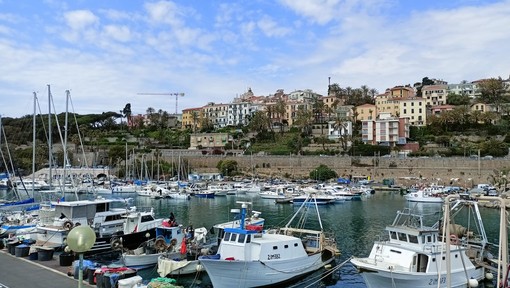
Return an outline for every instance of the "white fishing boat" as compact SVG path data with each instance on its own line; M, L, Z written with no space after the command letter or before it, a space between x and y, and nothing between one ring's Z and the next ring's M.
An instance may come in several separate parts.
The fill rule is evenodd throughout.
M220 244L216 255L198 257L207 272L214 287L255 287L273 285L281 287L284 283L304 276L323 267L334 260L335 256L339 253L334 238L327 238L322 228L322 224L319 216L318 219L321 230L306 229L302 226L294 228L290 226L295 219L303 212L309 211L311 207L305 202L297 211L287 225L283 228L270 231L250 230L241 222L240 228L226 228L224 236ZM246 210L246 203L238 202L243 204L242 211ZM318 205L314 209L318 214ZM308 200L314 201L312 197Z
M200 265L199 256L215 254L220 243L225 233L225 228L239 228L242 222L241 218L244 218L244 225L250 230L256 230L261 231L263 227L265 219L260 217L261 212L255 211L246 212L249 215L242 215L240 209L232 209L231 211L234 215L234 220L219 224L213 225L213 230L216 237L208 237L207 229L201 228L195 229L195 236L186 247L186 252L181 254L176 257L174 255L164 254L159 257L158 262L158 272L161 277L168 277L191 274L202 271L203 267Z
M388 240L375 242L369 256L365 258L354 257L351 262L361 272L367 287L476 287L479 281L486 277L492 256L486 249L489 245L478 206L478 201L460 200L445 203L444 216L432 225L426 225L424 215L414 213L408 208L398 212L392 224L386 227ZM467 223L467 226L456 225L451 223ZM467 214L473 219L465 219ZM459 219L462 214L463 219Z
M159 199L167 197L167 193L168 189L154 185L147 185L143 187L141 187L143 188L135 193L139 196L148 197L149 197L153 199Z
M405 197L407 201L414 202L438 203L443 203L445 194L442 193L442 191L437 190L431 187L426 187L409 193L403 196Z
M153 208L149 211L140 211L135 207L113 208L112 205L116 200L99 197L93 200L62 201L51 203L51 206L47 205L43 205L39 211L39 221L36 227L36 231L32 233L31 238L37 241L38 246L58 248L64 247L68 232L74 227L81 225L88 225L93 229L96 234L96 242L89 252L92 254L106 251L117 245L116 242L123 242L124 247L131 249L135 249L142 243L148 239L155 236L155 228L161 224L163 219L155 219ZM151 237L146 237L147 233Z

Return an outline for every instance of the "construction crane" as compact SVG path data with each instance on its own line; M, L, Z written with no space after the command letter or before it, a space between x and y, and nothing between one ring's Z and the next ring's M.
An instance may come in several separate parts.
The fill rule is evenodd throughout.
M157 95L162 96L160 95L167 96L175 96L175 115L179 114L178 113L178 98L179 96L182 97L186 94L183 93L138 93L138 95Z

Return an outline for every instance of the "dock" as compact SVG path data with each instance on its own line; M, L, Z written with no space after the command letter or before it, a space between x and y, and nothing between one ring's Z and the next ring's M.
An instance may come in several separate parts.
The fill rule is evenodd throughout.
M78 287L78 281L72 276L67 275L67 271L72 271L73 267L60 266L59 258L54 255L52 260L46 261L30 260L26 257L17 257L9 253L6 248L5 249L0 250L0 263L2 263L2 269L0 269L0 287L4 288L27 287L41 288L54 287ZM83 287L96 287L96 285L90 285L87 281L83 281Z

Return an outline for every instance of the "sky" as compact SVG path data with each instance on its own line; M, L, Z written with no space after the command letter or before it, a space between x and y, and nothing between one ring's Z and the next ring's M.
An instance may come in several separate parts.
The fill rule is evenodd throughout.
M198 0L158 1L126 0L23 0L0 0L0 116L5 117L19 117L33 114L34 92L37 96L37 112L48 113L48 84L53 98L52 111L66 112L66 90L70 91L69 112L84 114L112 111L118 112L131 102L132 114L144 114L149 107L175 113L177 100L178 110L205 106L209 102L228 103L251 88L256 96L269 96L281 88L287 93L297 90L309 89L326 96L328 83L356 88L364 85L382 92L391 87L419 82L425 77L440 79L453 83L500 76L506 80L510 75L510 0L258 0L242 1ZM163 95L144 95L140 93L158 93Z

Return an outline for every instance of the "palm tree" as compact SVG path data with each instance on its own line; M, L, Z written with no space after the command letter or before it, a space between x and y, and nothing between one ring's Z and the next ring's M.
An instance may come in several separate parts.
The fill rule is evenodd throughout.
M192 111L191 116L191 117L193 124L193 131L195 135L196 138L196 136L197 124L199 120L199 115L197 111Z
M341 150L346 151L348 147L348 141L349 136L347 132L347 127L348 121L346 118L337 116L333 125L335 131L338 131L338 138Z
M311 134L311 124L313 120L312 114L310 111L306 110L304 106L300 106L297 111L295 124L299 127L301 132L307 136Z
M314 103L313 106L313 111L315 123L319 123L321 126L321 135L323 135L323 114L325 110L325 105L322 99L316 98Z
M284 99L279 98L276 103L276 104L273 108L275 113L276 113L278 120L280 124L280 133L283 134L283 117L286 111L286 103L282 100Z

